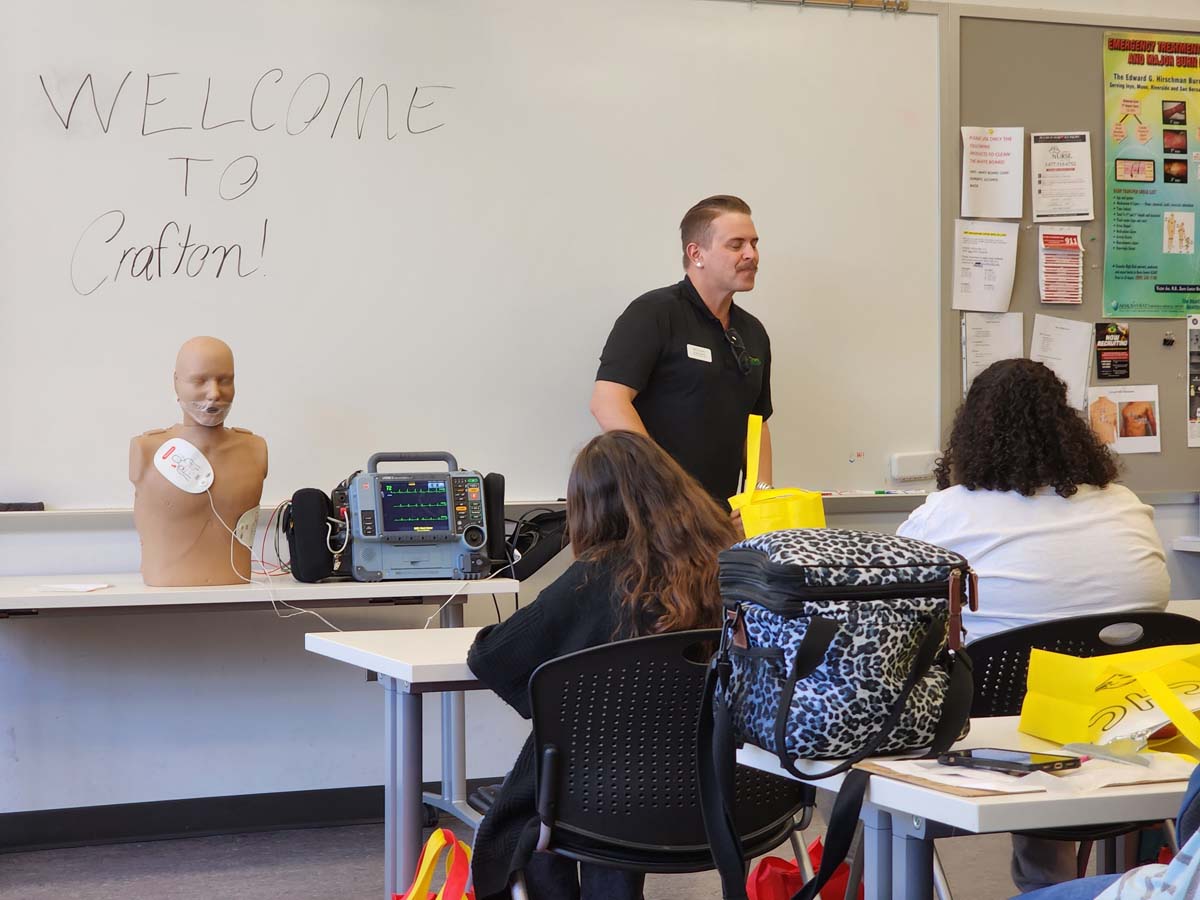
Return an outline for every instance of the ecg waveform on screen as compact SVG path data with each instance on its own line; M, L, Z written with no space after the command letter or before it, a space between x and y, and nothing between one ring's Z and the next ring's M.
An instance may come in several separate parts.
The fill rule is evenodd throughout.
M405 483L385 483L382 487L384 530L392 532L414 532L449 531L450 521L445 481L419 481Z

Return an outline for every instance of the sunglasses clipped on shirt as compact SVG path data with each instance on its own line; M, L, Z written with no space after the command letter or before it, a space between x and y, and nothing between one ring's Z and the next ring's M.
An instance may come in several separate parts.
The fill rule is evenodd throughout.
M724 336L733 353L739 369L742 375L749 375L752 369L759 361L749 353L742 337L734 328L730 327L724 331Z

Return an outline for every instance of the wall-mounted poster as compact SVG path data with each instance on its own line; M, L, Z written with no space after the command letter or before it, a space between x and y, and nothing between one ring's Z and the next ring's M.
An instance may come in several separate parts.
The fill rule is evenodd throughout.
M1104 444L1116 453L1156 453L1161 451L1161 441L1159 432L1158 385L1131 385L1127 386L1097 386L1088 388L1088 417L1093 430Z
M1196 247L1196 212L1200 197L1200 35L1106 32L1104 50L1105 104L1105 173L1106 239L1103 303L1104 317L1180 317L1200 310L1200 255Z
M1095 370L1097 378L1103 380L1130 378L1130 335L1128 323L1110 322L1099 322L1095 324L1096 348L1096 361Z

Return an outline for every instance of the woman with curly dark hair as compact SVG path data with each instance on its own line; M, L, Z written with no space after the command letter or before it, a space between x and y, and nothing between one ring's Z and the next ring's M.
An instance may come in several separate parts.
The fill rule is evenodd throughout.
M980 577L981 611L964 615L969 640L1043 620L1101 612L1163 609L1170 590L1163 549L1153 524L1153 511L1116 480L1116 462L1079 413L1067 404L1065 384L1045 365L1024 358L997 361L976 378L955 418L948 443L934 470L938 489L897 531L964 554Z
M1065 385L1045 365L1022 358L996 362L975 378L953 424L948 444L935 467L938 490L900 526L897 533L949 548L965 556L979 577L980 610L963 614L969 640L1045 620L1105 612L1163 610L1171 590L1162 546L1153 523L1153 510L1116 481L1116 462L1076 409L1068 406ZM1014 835L1013 879L1025 891L1074 878L1074 845Z

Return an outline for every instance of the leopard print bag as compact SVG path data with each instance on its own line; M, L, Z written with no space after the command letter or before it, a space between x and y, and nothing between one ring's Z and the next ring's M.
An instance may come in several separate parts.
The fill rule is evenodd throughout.
M845 772L870 755L916 751L941 752L966 733L973 688L969 660L961 648L963 599L975 607L974 577L964 557L928 543L891 535L831 529L796 529L766 533L740 542L720 555L720 587L727 618L721 645L710 666L699 728L697 770L705 828L727 900L745 899L745 863L731 805L735 744L751 743L776 754L784 771L806 782ZM813 900L849 850L868 781L867 773L855 769L844 778L828 829L820 869L793 900ZM819 774L800 773L794 762L799 759L836 759L839 763Z
M728 653L731 668L725 693L736 737L790 759L846 759L867 754L899 753L931 746L955 672L969 683L969 663L959 648L963 595L974 601L973 576L964 557L923 541L883 534L832 529L797 529L767 533L738 543L720 556L720 588L732 625ZM963 711L954 711L963 721L943 725L958 738L966 723Z

